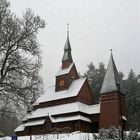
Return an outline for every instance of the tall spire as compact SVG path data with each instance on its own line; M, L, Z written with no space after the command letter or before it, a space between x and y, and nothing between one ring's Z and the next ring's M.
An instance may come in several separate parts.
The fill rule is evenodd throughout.
M68 50L71 51L71 47L69 39L69 22L67 25L67 39L65 45L64 50Z
M64 48L64 52L62 60L62 68L65 69L66 68L73 62L71 54L71 47L69 39L69 24L67 24L67 37L66 42Z
M112 49L111 50L111 54L107 69L104 79L103 84L101 90L100 94L101 92L101 94L106 93L112 92L119 91L119 86L120 84L118 72L113 58Z

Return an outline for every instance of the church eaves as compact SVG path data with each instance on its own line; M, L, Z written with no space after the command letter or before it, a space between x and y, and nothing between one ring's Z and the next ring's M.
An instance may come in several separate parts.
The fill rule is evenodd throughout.
M120 84L118 72L113 58L112 51L111 54L107 69L104 79L101 90L100 94L106 93L119 91L119 88Z

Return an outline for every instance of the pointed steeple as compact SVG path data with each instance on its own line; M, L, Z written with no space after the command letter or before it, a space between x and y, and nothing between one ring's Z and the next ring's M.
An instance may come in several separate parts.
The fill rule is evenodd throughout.
M119 87L120 89L120 84L118 72L113 58L112 50L111 49L111 54L107 69L104 79L103 84L101 90L100 94L101 92L101 94L106 93L118 91L120 90Z
M67 24L67 38L64 48L64 52L62 60L62 69L68 68L69 66L73 61L71 53L71 47L69 39L69 24Z

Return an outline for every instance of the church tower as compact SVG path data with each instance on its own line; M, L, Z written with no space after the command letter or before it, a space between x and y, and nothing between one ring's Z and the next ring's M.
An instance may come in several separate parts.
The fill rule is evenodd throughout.
M127 118L127 113L125 105L125 96L122 91L122 89L120 85L120 82L118 73L113 57L112 51L111 50L111 54L107 69L102 86L100 94L101 101L100 116L100 120L99 127L102 128L108 128L112 125L113 125L118 128L120 126L124 128L122 129L127 129L128 125Z
M67 24L67 37L66 42L64 48L64 53L62 59L62 64L56 75L56 82L55 86L56 85L55 89L56 93L58 91L65 90L69 88L73 80L78 79L78 74L74 63L73 62L72 56L71 53L71 47L69 39L69 27Z

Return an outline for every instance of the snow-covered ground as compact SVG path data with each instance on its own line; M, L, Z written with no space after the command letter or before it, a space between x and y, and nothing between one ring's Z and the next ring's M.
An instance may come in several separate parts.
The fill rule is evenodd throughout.
M94 138L93 134L87 133L71 133L69 134L59 134L49 135L51 134L47 135L42 135L36 136L32 136L32 140L94 140ZM23 137L18 137L18 140L31 140L29 136L25 136ZM0 140L11 140L11 137L6 137L4 138L0 138Z
M38 135L34 136L36 135L29 137L31 136L18 137L18 140L95 140L95 136L96 138L98 134L96 133L97 134L93 133L95 134L91 133L87 133L75 132L74 133L64 134L54 134ZM5 138L0 138L0 140L11 140L11 137L3 137ZM127 134L128 136L129 131L125 133ZM139 137L140 136L140 132L138 132Z

